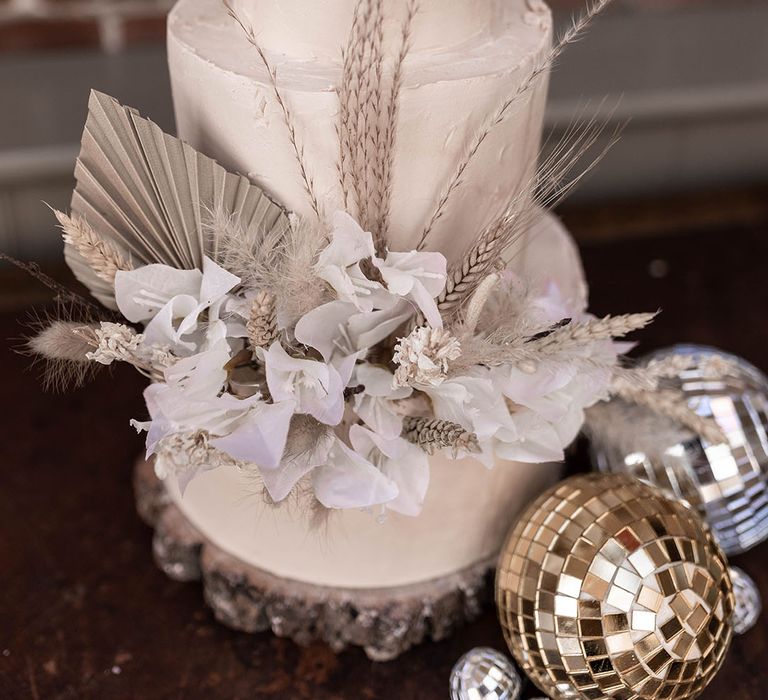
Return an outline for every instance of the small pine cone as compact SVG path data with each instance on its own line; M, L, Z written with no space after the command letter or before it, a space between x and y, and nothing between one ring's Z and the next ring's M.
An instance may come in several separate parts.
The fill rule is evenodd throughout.
M410 442L417 445L429 454L433 454L437 449L446 448L451 448L455 455L460 450L465 450L469 452L476 452L479 448L476 435L467 431L460 425L450 421L430 418L409 416L404 419L402 436Z
M267 347L272 344L279 334L276 321L275 296L262 290L256 297L252 303L250 316L246 325L248 336L252 349Z

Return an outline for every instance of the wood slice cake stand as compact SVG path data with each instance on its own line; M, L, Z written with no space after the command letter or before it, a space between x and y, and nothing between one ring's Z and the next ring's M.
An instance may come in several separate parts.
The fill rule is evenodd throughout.
M219 548L200 533L176 506L155 473L151 462L140 460L135 467L134 487L139 516L154 529L153 553L158 566L171 578L181 581L202 580L205 599L219 622L238 630L253 633L271 630L275 635L290 638L301 645L322 639L338 652L350 645L362 647L369 658L378 661L390 660L422 641L444 639L464 623L475 618L491 597L491 572L496 563L494 557L462 571L427 582L385 589L349 589L321 586L278 577L244 562Z

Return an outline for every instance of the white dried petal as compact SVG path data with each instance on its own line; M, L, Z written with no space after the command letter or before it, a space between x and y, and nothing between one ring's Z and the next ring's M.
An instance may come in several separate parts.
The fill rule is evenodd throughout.
M144 335L138 333L133 329L123 324L106 322L101 322L100 327L94 330L98 345L95 350L86 354L87 359L109 366L113 361L123 361L134 362L144 341Z
M414 386L438 386L446 379L450 362L461 356L461 343L445 329L419 326L406 337L401 339L396 346L393 358L398 367L395 373L394 383L395 387Z

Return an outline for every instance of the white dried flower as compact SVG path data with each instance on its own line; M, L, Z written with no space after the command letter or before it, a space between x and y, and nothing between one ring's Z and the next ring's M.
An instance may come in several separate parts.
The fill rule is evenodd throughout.
M159 442L156 454L163 459L156 460L156 469L159 478L165 479L172 472L177 473L185 471L190 468L211 463L216 452L209 442L210 436L207 431L198 430L190 432L172 434L164 438Z
M152 345L149 349L145 347L142 356L146 358L151 369L161 373L165 369L171 366L178 359L170 350L169 346Z
M154 378L161 378L162 371L173 364L177 359L170 351L169 346L147 345L145 335L137 332L129 326L123 324L107 322L101 322L100 327L92 330L99 345L92 351L85 355L87 359L105 365L110 365L116 361L123 361L131 364L139 369L149 371Z
M394 387L415 386L439 386L447 376L449 363L461 356L461 346L459 341L446 330L427 326L418 326L406 337L398 340L392 360L399 365L395 373Z
M98 345L93 351L86 354L88 359L104 365L109 365L116 361L124 361L135 363L144 342L144 335L138 333L133 329L123 324L107 322L101 322L100 328L94 329Z
M155 470L157 477L164 480L170 477L174 477L182 495L190 483L199 473L224 466L234 466L240 469L246 468L246 464L213 446L210 433L205 430L195 430L168 435L159 442L156 449Z

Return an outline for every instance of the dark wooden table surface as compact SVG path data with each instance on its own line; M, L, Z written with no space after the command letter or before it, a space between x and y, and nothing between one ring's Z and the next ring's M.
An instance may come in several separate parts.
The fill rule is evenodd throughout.
M169 581L153 564L150 551L151 532L135 515L131 485L132 462L142 446L127 421L143 414L140 379L123 369L104 375L80 391L63 396L43 393L28 360L13 352L12 343L1 350L2 405L0 483L0 699L127 699L202 698L209 700L241 698L427 700L446 698L450 667L461 654L477 644L505 648L492 609L447 642L425 645L388 664L370 663L358 649L336 656L321 644L304 649L268 634L250 635L232 632L218 625L202 601L200 586ZM713 344L741 355L768 371L768 218L720 222L713 228L699 221L696 232L658 222L667 234L619 242L592 242L583 249L595 313L665 309L661 317L641 338L644 350L682 341ZM722 671L702 697L706 699L757 700L768 699L768 620L764 614L755 629L735 641ZM733 560L748 572L768 596L768 544ZM22 333L13 311L0 315L0 337L13 339ZM574 226L589 230L589 217L573 216ZM584 467L584 457L572 456L573 468ZM594 218L605 231L606 220ZM537 694L529 685L525 697Z

